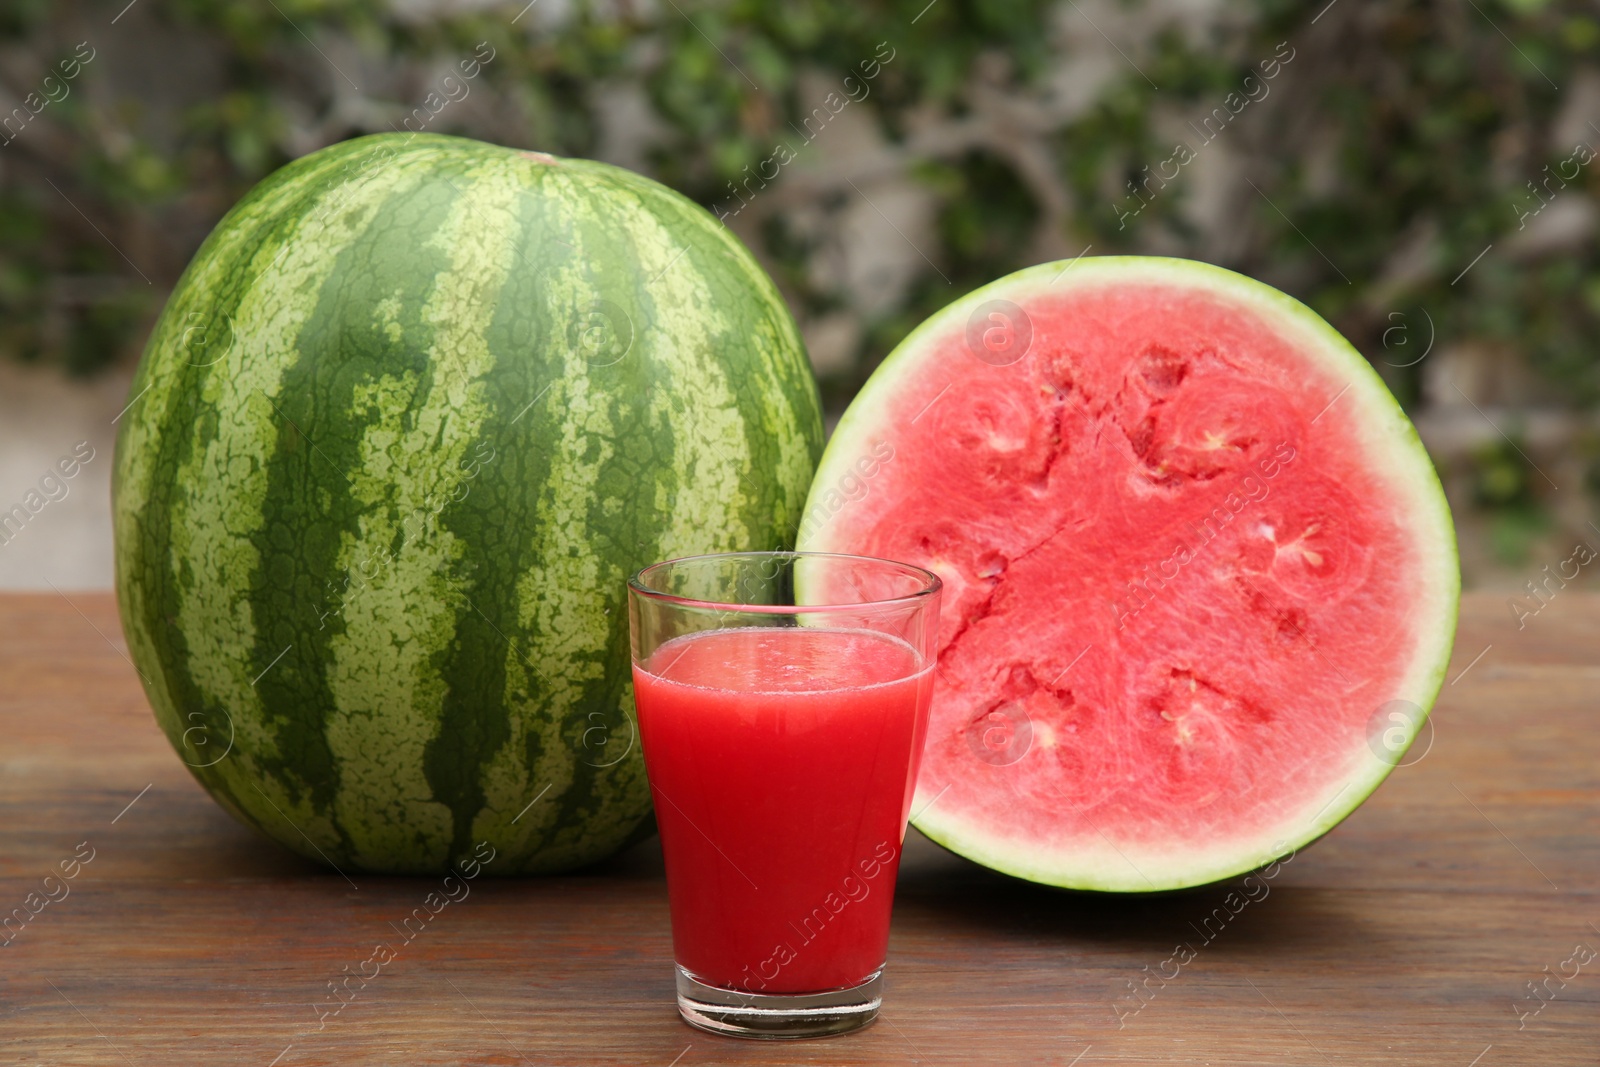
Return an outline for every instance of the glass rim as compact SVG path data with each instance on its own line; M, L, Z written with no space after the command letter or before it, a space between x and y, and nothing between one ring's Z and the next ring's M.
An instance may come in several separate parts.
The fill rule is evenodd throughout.
M685 607L730 612L777 615L875 609L914 604L936 595L942 590L943 580L933 571L917 565L880 557L843 553L812 551L772 550L706 553L658 561L639 569L628 580L629 593L655 601ZM739 558L816 559L845 561L889 566L923 581L919 589L903 595L879 599L811 605L783 605L743 604L703 600L650 588L641 581L648 572L673 565Z

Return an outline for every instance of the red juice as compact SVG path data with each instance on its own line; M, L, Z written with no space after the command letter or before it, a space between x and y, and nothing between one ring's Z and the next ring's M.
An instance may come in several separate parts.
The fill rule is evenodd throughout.
M932 669L908 643L872 631L803 627L740 627L696 633L665 642L634 675L638 721L666 864L676 962L705 984L764 993L816 992L854 986L878 971L885 961L893 891L931 696Z

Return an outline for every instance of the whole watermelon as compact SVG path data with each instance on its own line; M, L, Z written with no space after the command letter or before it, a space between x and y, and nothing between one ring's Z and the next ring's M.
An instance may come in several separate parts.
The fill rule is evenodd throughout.
M822 442L818 394L796 326L767 275L713 216L664 186L611 166L434 135L385 134L342 143L296 161L267 178L226 215L189 265L154 329L119 426L114 492L117 585L124 632L159 723L200 782L232 814L301 854L344 870L426 873L492 854L489 873L554 872L600 860L649 831L649 794L634 728L624 590L629 572L654 560L702 552L780 548L792 538Z

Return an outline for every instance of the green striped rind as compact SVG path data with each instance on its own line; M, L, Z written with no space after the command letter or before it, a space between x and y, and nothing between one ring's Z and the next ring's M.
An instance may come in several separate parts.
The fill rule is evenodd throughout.
M1348 341L1309 307L1264 283L1210 264L1174 258L1125 256L1048 263L1018 271L966 295L927 319L902 341L873 374L842 417L819 464L806 514L824 518L802 524L798 549L851 552L849 505L831 507L824 497L854 471L853 464L881 438L895 439L889 412L900 410L899 397L927 386L927 361L937 358L982 303L1003 298L1026 308L1032 300L1101 287L1177 287L1203 291L1257 316L1284 336L1318 373L1348 389L1340 402L1351 432L1350 447L1362 454L1373 477L1387 479L1423 552L1413 599L1406 605L1417 642L1408 670L1395 689L1428 711L1442 686L1453 645L1459 602L1459 561L1452 517L1432 462L1409 419L1373 368ZM1221 849L1206 841L1164 841L1152 847L1094 839L1020 846L920 794L913 806L916 828L948 849L1006 874L1065 888L1122 892L1166 891L1217 882L1262 867L1321 837L1356 809L1394 768L1363 748L1352 756L1349 774L1244 846ZM1424 719L1413 724L1413 740Z
M657 559L708 551L777 548L791 537L822 441L817 393L793 319L751 255L707 213L668 189L618 168L431 135L376 135L318 151L269 177L228 214L195 257L155 327L121 424L114 489L117 577L124 629L159 722L200 781L235 815L310 858L363 870L433 872L490 841L497 873L567 870L609 855L643 830L650 803L633 725L624 588L629 571Z

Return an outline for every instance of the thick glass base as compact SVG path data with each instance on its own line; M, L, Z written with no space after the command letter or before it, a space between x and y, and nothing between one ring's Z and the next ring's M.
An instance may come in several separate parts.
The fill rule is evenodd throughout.
M876 1018L881 1004L882 981L880 970L856 986L819 993L785 994L750 993L711 986L697 980L681 967L675 965L678 1006L683 1019L694 1027L722 1035L755 1039L777 1040L835 1036L865 1027Z

